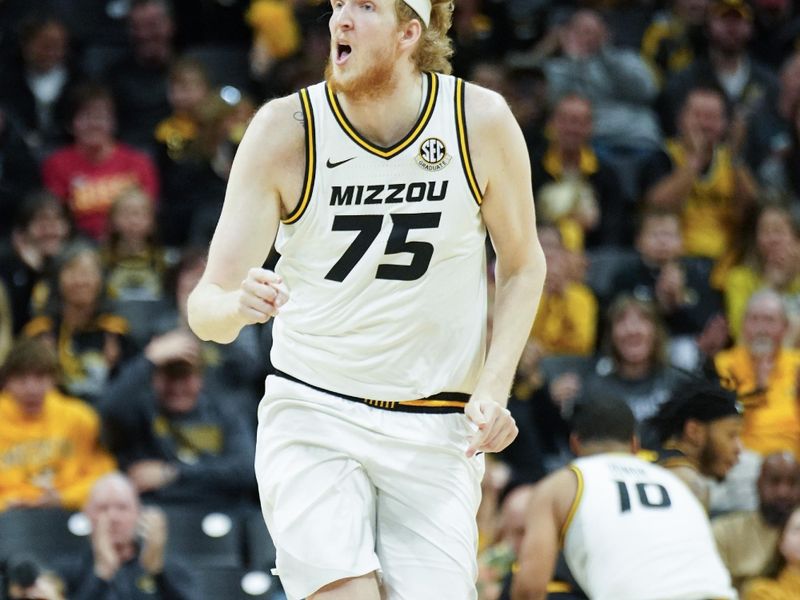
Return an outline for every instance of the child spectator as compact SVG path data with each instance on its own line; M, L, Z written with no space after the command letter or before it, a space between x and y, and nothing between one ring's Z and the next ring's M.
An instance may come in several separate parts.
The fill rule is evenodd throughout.
M57 390L58 364L54 353L43 341L27 339L16 343L2 369L2 388L0 392L0 511L18 507L37 507L58 506L73 510L79 509L87 499L91 485L98 477L114 468L114 461L99 445L100 424L98 415L88 406L79 400L65 396Z

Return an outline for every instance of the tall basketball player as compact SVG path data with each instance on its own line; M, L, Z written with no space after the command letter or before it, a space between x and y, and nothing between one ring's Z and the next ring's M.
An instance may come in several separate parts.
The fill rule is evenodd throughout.
M465 600L476 597L476 510L479 502L484 452L498 452L513 440L518 430L506 406L513 375L539 301L545 271L544 258L536 236L529 160L521 132L504 100L496 94L450 76L448 31L453 0L332 0L331 48L325 81L265 105L252 121L233 165L224 206L210 249L207 269L189 301L189 323L200 337L226 343L245 326L275 317L271 359L278 372L268 378L260 407L256 467L263 513L277 548L277 569L289 598L368 600ZM487 296L485 242L487 230L497 253L493 336L486 350ZM260 268L274 240L281 257L274 273Z

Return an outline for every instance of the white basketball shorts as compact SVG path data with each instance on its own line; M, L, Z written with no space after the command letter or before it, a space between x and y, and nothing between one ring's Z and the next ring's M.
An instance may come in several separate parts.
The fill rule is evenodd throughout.
M277 550L277 570L289 600L301 600L331 582L379 571L387 600L475 600L477 534L476 516L481 494L480 484L484 469L483 455L467 458L468 437L475 429L464 414L425 414L393 412L345 399L275 376L269 376L260 406L255 465L263 514Z

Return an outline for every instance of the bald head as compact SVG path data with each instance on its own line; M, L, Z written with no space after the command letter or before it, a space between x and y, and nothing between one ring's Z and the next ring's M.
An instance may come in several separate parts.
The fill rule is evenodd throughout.
M140 504L138 494L129 479L120 473L112 473L97 480L92 489L85 511L91 522L94 529L100 529L107 533L115 547L121 548L132 545L135 539L137 522L140 514Z
M800 465L791 452L782 452L768 455L763 461L757 484L760 511L767 522L775 526L782 526L794 508L800 505Z
M100 503L105 502L110 497L128 501L138 507L139 501L138 495L131 481L124 474L117 472L105 475L97 480L91 490L87 505L87 512L90 511L92 506L96 506Z
M773 290L765 289L755 293L750 297L742 323L742 335L751 352L757 354L769 354L775 351L780 347L788 326L786 308L782 297Z

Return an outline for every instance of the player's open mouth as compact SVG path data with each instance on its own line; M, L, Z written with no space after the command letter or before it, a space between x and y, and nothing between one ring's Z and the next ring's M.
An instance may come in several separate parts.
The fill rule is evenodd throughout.
M344 44L337 44L335 50L335 64L339 65L343 64L351 54L352 50L351 46Z

